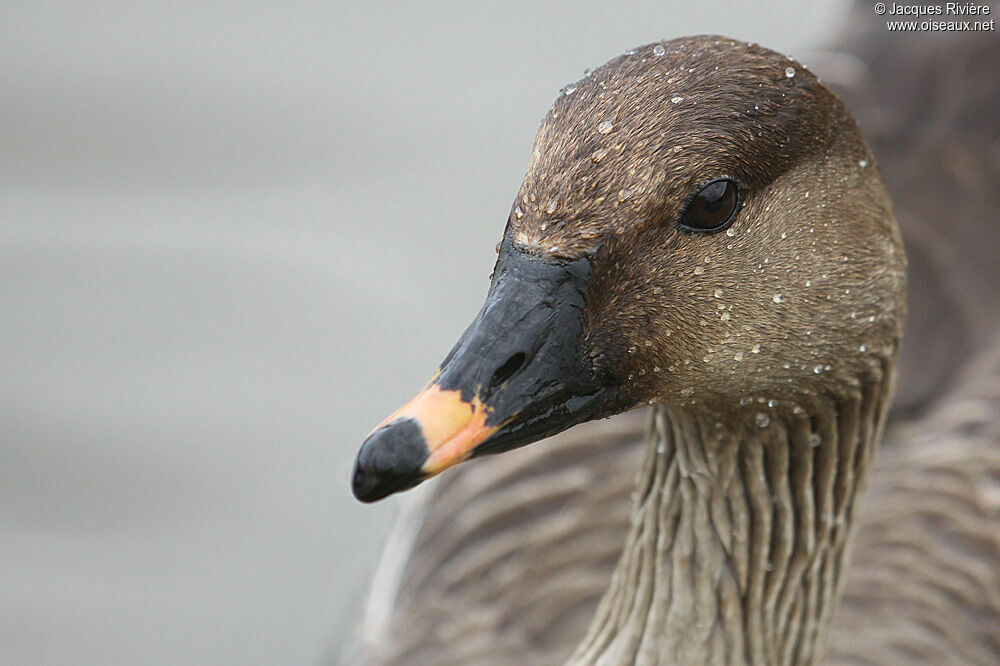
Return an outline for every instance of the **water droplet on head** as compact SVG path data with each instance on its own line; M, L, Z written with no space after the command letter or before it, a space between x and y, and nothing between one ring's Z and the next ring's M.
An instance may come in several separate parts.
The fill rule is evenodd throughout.
M703 274L705 269L704 268L704 267L699 265L694 268L693 273L697 275Z
M770 399L766 402L770 408L774 408L778 406L779 402L775 399Z
M631 198L633 194L633 189L625 188L618 191L617 199L619 202L623 202Z
M714 297L717 298L721 298L723 294L723 290L720 288L716 288L714 291Z
M864 168L866 168L868 164L868 161L864 159L860 159L858 163L859 167Z
M813 367L813 371L815 374L819 374L823 371L824 367L821 365L817 365Z
M731 317L730 313L726 312L724 312L720 317L721 322L722 321L729 321Z
M761 346L760 344L754 344L750 351L755 354L756 354L760 352Z
M632 345L627 348L628 353L635 353L637 350L637 346L633 345Z
M605 120L600 122L598 126L598 132L601 134L607 134L611 132L614 126L612 120Z
M734 360L739 361L743 360L744 356L744 354L742 351L738 351L734 353Z
M785 75L787 78L791 78L795 76L795 69L790 66L785 69Z
M770 424L771 420L769 415L763 412L758 412L755 417L755 422L758 427L765 428Z
M736 233L734 228L730 227L725 232L728 237L734 237Z
M782 295L783 294L777 293L772 297L772 301L775 303L782 303L784 299Z
M594 152L591 156L592 162L597 163L601 161L607 154L608 150L604 148L600 148Z
M673 96L670 101L674 104L678 104L684 100L683 96Z
M868 351L868 346L865 344L861 344L859 347L859 351L863 353Z
M753 401L752 397L746 396L742 397L741 397L739 402L741 406L745 406L749 404Z
M658 44L654 46L653 51L654 55L659 56L663 56L665 53L665 49L662 45Z
M546 207L546 213L550 214L554 213L557 207L557 201L558 200L554 199L549 201Z
M809 443L811 447L817 447L821 445L822 441L821 436L817 433L812 433L809 438Z
M516 206L514 212L516 219L521 219L523 215L523 212L519 206Z
M569 84L563 89L563 93L568 96L573 94L577 89L576 84Z
M655 294L659 294L664 290L660 287L654 287L653 289L653 293Z

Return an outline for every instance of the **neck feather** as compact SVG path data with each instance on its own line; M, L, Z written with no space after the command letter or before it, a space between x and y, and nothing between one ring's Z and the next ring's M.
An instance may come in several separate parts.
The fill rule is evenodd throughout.
M756 402L725 414L699 405L657 407L648 432L648 451L640 475L630 531L619 564L585 638L572 657L569 664L677 664L811 664L822 652L830 619L838 601L853 519L876 442L880 439L892 379L886 371L877 378L859 382L846 396L810 399L810 405L786 409Z

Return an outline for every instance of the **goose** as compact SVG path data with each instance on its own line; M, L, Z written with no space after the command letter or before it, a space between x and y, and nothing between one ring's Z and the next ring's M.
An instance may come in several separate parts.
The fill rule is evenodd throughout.
M650 45L625 54L563 91L539 129L527 175L510 213L486 304L421 394L374 429L360 450L353 478L355 495L367 502L409 488L465 459L521 447L583 422L642 408L643 413L587 424L482 466L470 465L447 475L404 516L415 525L402 540L420 556L399 579L381 635L368 643L359 663L546 663L601 664L813 663L827 648L834 663L904 663L934 653L941 663L996 663L998 616L995 455L996 353L975 357L965 370L982 390L941 402L919 430L872 463L889 411L904 318L905 258L888 196L873 156L841 102L801 64L766 49L718 37L693 37ZM924 548L953 580L935 580L905 549L922 532ZM872 466L874 517L857 519ZM852 541L864 566L856 585L846 564ZM892 587L908 575L921 577L928 590ZM971 403L981 421L954 428ZM873 638L865 617L892 627ZM618 500L635 479L632 506ZM966 621L942 615L940 610L966 611ZM960 488L979 489L971 502Z

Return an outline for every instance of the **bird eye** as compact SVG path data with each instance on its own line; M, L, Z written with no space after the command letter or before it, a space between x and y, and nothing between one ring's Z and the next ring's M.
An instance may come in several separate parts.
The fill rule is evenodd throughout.
M727 178L720 178L705 185L689 202L680 217L679 226L687 231L710 232L721 230L733 220L740 203L739 189L737 183Z

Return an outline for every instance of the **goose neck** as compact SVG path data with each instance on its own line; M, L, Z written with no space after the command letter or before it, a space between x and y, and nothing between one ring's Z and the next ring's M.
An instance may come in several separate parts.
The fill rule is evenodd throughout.
M754 402L725 413L698 405L654 407L647 436L648 450L639 476L630 530L617 569L586 636L568 663L575 665L811 664L823 651L827 629L838 600L854 514L865 483L867 468L882 428L890 381L863 382L848 398L813 399L811 409Z

